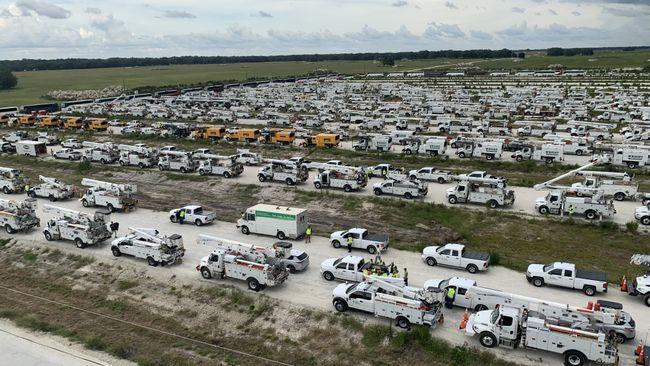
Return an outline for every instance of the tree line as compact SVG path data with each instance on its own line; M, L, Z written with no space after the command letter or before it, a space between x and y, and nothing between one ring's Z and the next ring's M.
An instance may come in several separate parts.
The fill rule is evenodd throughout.
M14 71L49 70L78 69L147 66L170 65L243 63L283 61L305 61L309 62L328 61L359 61L417 59L458 58L462 59L487 58L498 58L517 57L516 53L507 49L495 50L483 49L475 50L449 50L382 53L357 53L323 54L283 55L269 56L183 56L154 58L150 57L113 58L103 59L92 59L74 58L45 60L45 59L0 60L0 69L4 68Z
M594 54L593 48L566 48L555 47L547 49L547 56L568 56L583 55L590 56Z

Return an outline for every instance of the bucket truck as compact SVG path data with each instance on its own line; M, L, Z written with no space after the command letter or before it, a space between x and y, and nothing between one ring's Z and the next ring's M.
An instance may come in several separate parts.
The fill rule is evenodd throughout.
M191 153L180 151L168 151L164 153L166 154L160 156L158 160L158 167L160 171L167 170L172 170L179 171L183 173L191 172L195 171L198 165L196 160L192 159Z
M0 188L4 194L17 193L24 192L27 181L22 175L21 171L17 169L4 167L0 167Z
M116 162L118 160L119 156L118 152L113 144L109 142L105 143L100 143L88 141L83 141L82 146L84 147L82 159L85 161L96 162L100 162L103 164L107 164Z
M482 178L466 176L459 181L455 187L447 189L446 194L447 199L450 204L463 203L475 203L484 204L491 208L514 205L515 198L514 191L506 189L506 181L502 179L495 179L490 177L486 178Z
M243 173L243 164L237 161L237 155L225 156L213 154L194 154L200 161L198 169L200 175L221 175L225 178L235 177Z
M266 248L227 240L206 235L200 235L196 243L200 245L211 245L217 247L209 256L203 257L196 268L201 274L203 278L208 279L215 277L220 278L231 278L246 281L249 288L254 291L259 291L265 288L280 285L288 278L289 272L279 255L286 255L277 248Z
M142 169L156 166L157 161L155 151L143 144L129 145L120 144L117 147L120 152L119 160L119 164L123 166L137 166Z
M73 197L77 191L76 186L67 184L55 178L39 175L39 179L42 183L29 189L27 193L30 197L34 198L38 197L47 198L51 201L61 200Z
M625 286L628 293L633 296L641 296L643 303L650 308L650 255L642 254L636 254L632 256L630 263L641 266L646 266L648 269L646 273L642 276L638 276L635 280L629 279L626 280Z
M83 178L81 184L88 187L80 200L84 207L99 206L105 207L110 211L114 211L118 209L126 211L134 209L138 199L133 198L137 190L137 186L130 184L119 184L90 179L88 178Z
M293 185L304 182L308 179L308 170L301 165L289 160L266 159L267 164L258 170L258 180L263 183L267 180L284 182L288 185Z
M111 246L112 254L116 257L123 255L130 255L139 258L146 259L148 264L152 266L172 264L177 261L181 260L185 253L182 236L178 234L173 234L170 236L163 236L155 229L129 227L129 232L126 236L118 238L112 241Z
M6 232L9 234L13 234L19 231L25 231L37 226L40 226L40 219L36 217L36 203L35 199L29 198L23 202L19 202L0 198L0 227L4 227Z
M82 249L89 245L94 245L103 241L111 237L111 232L107 225L107 218L110 212L106 211L98 211L93 215L83 212L50 205L44 205L44 212L50 213L55 215L53 219L48 220L47 225L43 232L47 241L60 240L66 240L73 241L77 248Z
M592 171L581 171L576 173L576 176L584 176L583 182L575 183L571 185L569 191L575 193L579 196L592 196L596 192L601 192L601 195L606 198L612 197L618 201L622 201L626 199L635 199L638 193L638 185L632 182L632 177L626 173L614 172Z

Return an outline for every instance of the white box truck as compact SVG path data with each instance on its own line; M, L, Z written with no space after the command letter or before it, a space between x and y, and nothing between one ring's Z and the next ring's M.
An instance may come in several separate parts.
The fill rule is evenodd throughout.
M297 239L304 236L308 225L307 211L306 209L265 204L259 204L249 208L243 213L241 218L237 222L237 226L243 234L247 235L251 233L255 233L265 235L275 236L280 240L284 240L287 238Z

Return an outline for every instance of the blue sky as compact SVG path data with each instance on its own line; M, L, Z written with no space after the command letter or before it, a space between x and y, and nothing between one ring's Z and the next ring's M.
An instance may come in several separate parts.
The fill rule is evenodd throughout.
M524 48L650 45L650 0L294 0L259 0L179 1L165 0L146 2L120 0L88 1L64 0L0 0L0 59L78 57L205 55L257 55L311 53L489 48Z

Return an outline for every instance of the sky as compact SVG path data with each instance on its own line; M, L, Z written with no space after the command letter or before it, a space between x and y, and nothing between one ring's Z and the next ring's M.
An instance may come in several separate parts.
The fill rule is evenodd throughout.
M147 2L120 0L24 0L12 1L0 0L0 59L85 57L89 58L198 55L267 55L309 53L375 52L491 48L530 49L553 47L586 47L650 45L650 0L203 0L162 0Z

